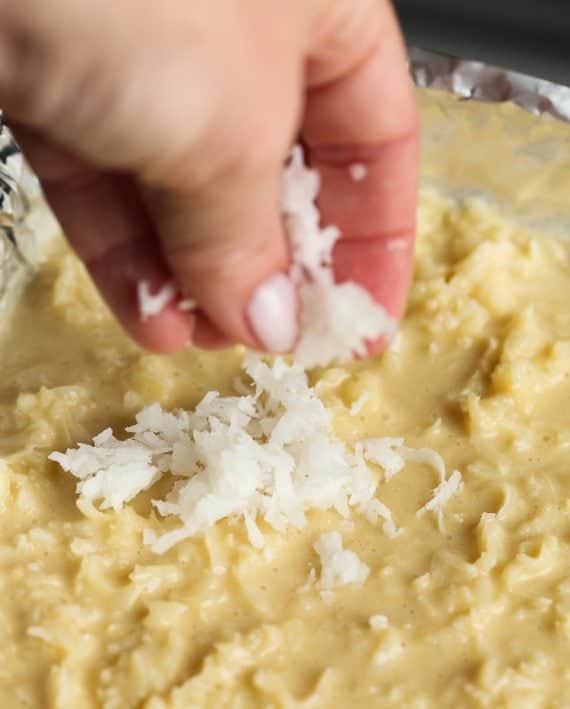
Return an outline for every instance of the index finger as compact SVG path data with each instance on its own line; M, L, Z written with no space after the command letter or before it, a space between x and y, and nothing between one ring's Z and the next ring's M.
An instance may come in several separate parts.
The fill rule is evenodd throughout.
M351 8L361 5L360 20L354 23L352 32L343 30L324 38L310 64L309 87L303 130L303 136L312 166L319 170L322 184L319 203L324 223L337 225L343 234L334 251L335 274L338 281L353 280L364 286L396 319L403 315L412 271L415 228L418 164L418 118L405 50L396 20L389 3L351 1Z

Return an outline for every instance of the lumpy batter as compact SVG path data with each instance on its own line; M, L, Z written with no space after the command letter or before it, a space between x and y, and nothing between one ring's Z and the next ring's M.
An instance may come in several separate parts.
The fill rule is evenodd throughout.
M570 243L521 229L478 201L460 205L432 192L422 194L415 284L400 337L382 358L314 374L313 384L335 415L335 432L347 440L379 435L404 436L411 445L432 447L463 474L463 488L446 504L440 526L435 515L415 516L437 482L430 468L412 464L379 490L404 533L393 539L355 513L347 522L333 512L310 515L307 529L280 534L262 525L272 558L250 547L242 523L222 522L201 538L185 541L159 557L142 544L142 531L165 523L150 510L150 495L142 495L119 512L81 514L76 505L75 480L47 460L47 454L89 439L108 425L120 432L144 405L158 400L165 407L192 407L209 388L227 392L240 367L241 351L210 355L192 350L167 359L142 352L127 341L98 299L76 259L59 241L18 307L3 339L0 403L0 706L75 709L274 707L292 708L377 707L387 708L570 707ZM346 547L354 550L372 571L363 587L343 586L328 603L306 583L311 569L319 567L312 545L320 533L341 530ZM358 400L365 402L357 416L349 408ZM374 614L387 618L371 627Z

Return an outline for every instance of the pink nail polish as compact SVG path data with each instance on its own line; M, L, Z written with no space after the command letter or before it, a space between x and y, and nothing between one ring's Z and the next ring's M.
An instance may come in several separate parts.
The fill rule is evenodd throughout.
M298 326L297 319L297 300L294 286L289 277L281 273L272 277L260 285L255 291L247 308L247 314L250 324L261 344L270 352L281 353L290 351L294 346L297 335Z

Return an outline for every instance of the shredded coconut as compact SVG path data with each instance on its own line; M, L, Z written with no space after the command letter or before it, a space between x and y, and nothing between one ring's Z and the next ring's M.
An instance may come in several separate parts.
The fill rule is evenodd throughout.
M369 621L370 627L374 630L378 631L388 629L389 623L387 616L378 614L376 615L370 616Z
M93 439L93 445L80 444L76 450L68 450L66 454L55 452L50 455L50 459L58 463L67 471L79 479L77 490L80 497L89 501L102 501L101 509L112 507L116 511L142 491L147 489L161 477L161 472L155 461L156 455L166 451L165 447L157 448L151 443L136 437L123 441L116 440L109 427ZM160 409L159 405L154 405L154 410ZM142 414L148 411L144 409Z
M373 659L376 665L383 665L396 659L404 652L404 646L400 638L399 633L391 629L386 632L386 637L378 651L375 654Z
M329 532L320 536L313 546L319 556L321 567L321 572L318 586L322 592L329 592L339 586L350 584L357 584L362 585L368 577L370 570L368 566L360 560L355 552L344 549L341 534L337 532Z
M186 298L179 301L177 306L179 310L187 312L194 311L197 307L197 300Z
M362 450L362 454L367 460L376 464L383 468L385 481L388 481L404 468L405 464L405 459L401 452L403 444L403 438L383 438L379 439L368 439L358 444L356 449L358 454Z
M47 630L39 626L29 626L26 631L28 636L42 640L46 642L51 642L51 637Z
M406 462L414 462L429 465L437 472L441 485L446 481L446 471L445 464L442 457L434 450L430 448L418 448L418 449L407 446L400 446L399 451Z
M371 397L369 392L364 392L357 400L353 402L350 408L349 412L351 416L355 416L359 414L364 406L369 401Z
M282 208L292 249L292 259L291 276L299 291L301 302L301 333L294 353L296 362L305 367L324 366L338 360L347 360L356 355L365 355L367 342L383 336L390 340L396 332L396 323L379 304L375 303L366 289L353 282L335 283L332 268L332 250L340 235L339 229L332 226L321 228L319 212L315 203L319 189L319 174L304 165L302 149L297 146L293 151L289 164L285 168L283 178Z
M375 523L379 518L384 520L382 528L387 537L394 538L402 532L396 527L391 510L387 506L377 499L372 499L361 508L370 522Z
M142 280L137 285L137 293L140 317L143 321L162 312L166 305L167 305L177 297L178 292L174 283L170 282L163 285L156 293L152 294L150 290L150 285L148 281Z
M305 372L297 365L289 365L280 357L271 364L254 355L245 359L245 370L250 382L242 384L240 396L223 396L209 391L193 411L166 412L157 403L140 410L124 441L118 439L106 428L89 443L48 456L77 478L78 506L90 514L101 514L93 507L119 509L142 491L151 488L167 471L177 478L166 498L153 500L153 505L162 516L177 516L180 526L160 536L153 530L146 530L143 540L160 554L184 538L199 535L222 519L242 517L250 543L260 550L266 543L260 522L280 532L290 526L304 528L306 511L334 509L346 519L352 508L374 523L382 519L384 532L392 538L399 533L389 508L376 497L380 476L389 481L408 461L421 462L436 468L441 482L425 511L445 502L457 488L458 472L446 482L444 462L433 450L408 448L401 438L366 439L351 446L335 438L330 429L331 415L308 382Z
M350 176L353 181L358 182L363 181L366 177L368 173L368 170L365 164L359 163L354 163L349 166L349 170Z
M253 547L260 549L264 548L265 542L264 537L256 523L249 513L245 512L243 514L246 529L249 541Z
M460 471L455 470L446 481L444 472L443 479L433 492L432 497L424 506L417 511L417 515L420 516L429 511L439 511L460 488L462 483Z
M295 351L295 359L302 366L308 368L327 365L337 360L344 361L366 353L367 343L384 336L390 342L396 331L396 323L365 289L353 282L335 283L332 268L332 250L340 235L339 229L332 226L321 228L319 212L315 203L319 189L319 177L317 172L304 166L302 147L296 146L283 173L282 190L282 209L292 250L291 277L298 290L301 303L301 331ZM169 302L181 297L173 282L166 283L157 293L151 294L149 282L144 280L138 283L137 289L140 317L145 320L160 313ZM357 181L366 178L366 167L360 163L349 166L351 177ZM193 311L197 306L192 299L182 299L177 305L181 311Z

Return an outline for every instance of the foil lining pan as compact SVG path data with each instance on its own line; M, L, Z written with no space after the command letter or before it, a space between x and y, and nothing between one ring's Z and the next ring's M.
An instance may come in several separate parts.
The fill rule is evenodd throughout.
M435 186L458 199L478 195L492 201L507 215L521 221L532 227L568 238L570 234L570 88L533 77L484 64L416 49L410 49L410 69L418 89L422 126L422 184Z
M422 184L435 186L459 199L480 194L496 202L517 218L568 237L570 233L570 88L532 77L483 64L413 48L409 51L411 75L417 86L422 122ZM10 309L26 281L33 274L39 234L37 212L42 210L39 189L7 127L0 121L0 325L3 311Z
M412 48L409 52L411 74L418 87L438 89L452 93L460 98L490 102L511 102L536 115L548 114L560 120L570 121L570 88L520 73L495 67L476 61L468 61L423 50Z
M18 296L20 289L32 272L32 266L28 252L33 239L27 228L26 222L29 211L29 203L21 186L24 167L24 161L17 145L5 125L1 123L0 128L0 309L6 309Z

